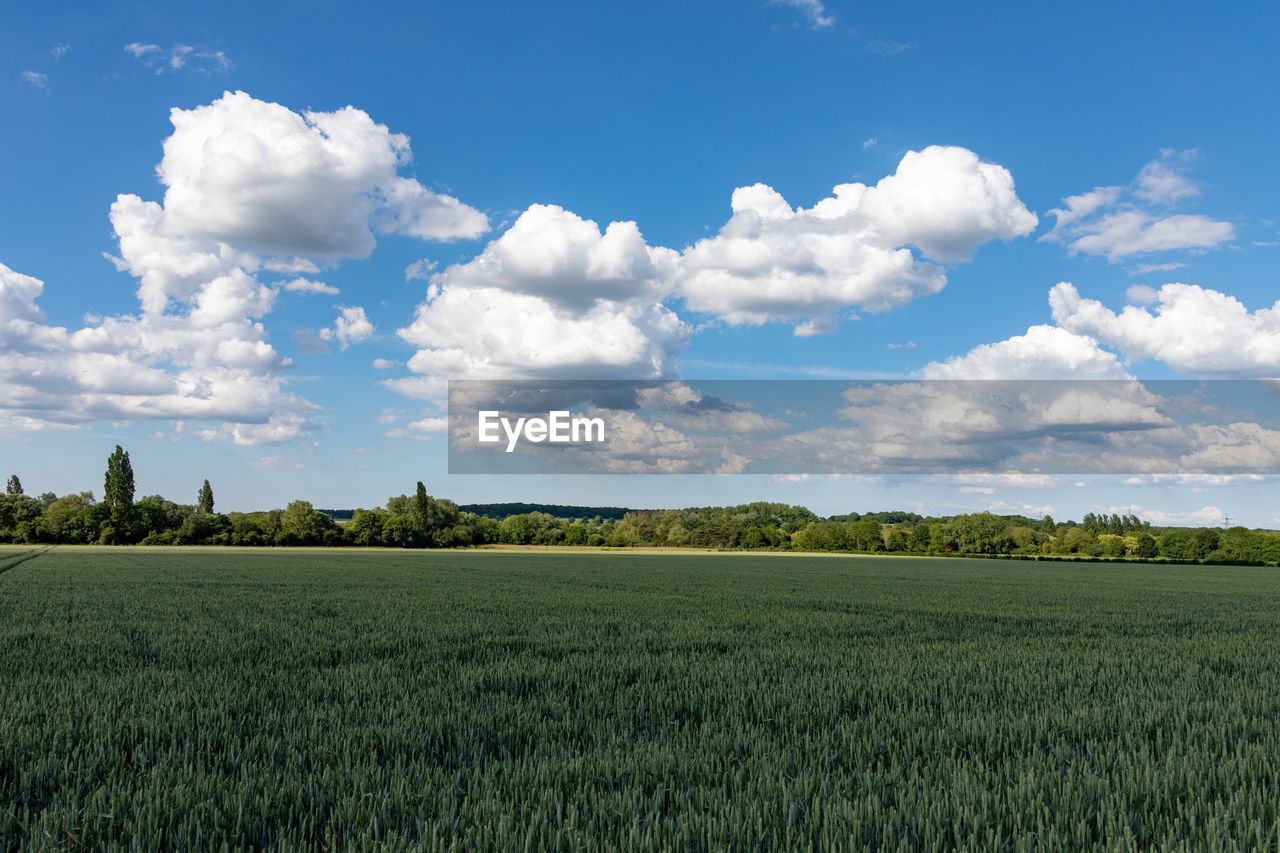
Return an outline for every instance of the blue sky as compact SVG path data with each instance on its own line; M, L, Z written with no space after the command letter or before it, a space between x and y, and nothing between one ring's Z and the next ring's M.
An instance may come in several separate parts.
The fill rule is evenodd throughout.
M1280 318L1273 316L1280 222L1274 155L1279 114L1276 4L948 4L797 2L443 5L234 4L20 5L3 14L0 86L9 132L0 136L0 399L4 462L34 491L100 490L105 457L117 442L131 450L141 491L189 501L207 475L223 509L269 507L303 496L322 506L374 505L423 481L450 498L666 506L776 498L824 512L897 508L1049 511L1060 518L1133 505L1157 520L1214 521L1223 514L1280 527L1269 479L1089 477L952 481L742 477L448 477L438 420L443 379L494 376L758 378L1136 376L1140 378L1280 376Z

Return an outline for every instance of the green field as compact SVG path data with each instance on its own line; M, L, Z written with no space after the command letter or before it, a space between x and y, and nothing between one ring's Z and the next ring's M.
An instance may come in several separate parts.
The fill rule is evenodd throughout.
M1277 849L1280 840L1280 569L769 555L63 548L0 551L0 849L219 848L354 849L804 848Z

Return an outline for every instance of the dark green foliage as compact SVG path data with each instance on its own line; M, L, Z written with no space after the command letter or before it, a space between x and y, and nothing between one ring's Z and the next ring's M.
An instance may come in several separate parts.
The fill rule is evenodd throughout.
M423 483L418 480L412 506L414 526L421 535L426 535L432 523L432 499L427 493Z
M1213 549L1216 544L1216 534L1212 537L1197 536L1197 531L1184 528L1167 529L1159 538L1160 554L1171 559L1187 561L1204 559Z
M344 535L353 544L363 546L375 546L383 544L383 530L387 516L385 512L379 509L370 510L358 509L354 511L352 519L344 528Z
M864 518L849 525L848 538L849 549L867 552L874 552L886 550L883 531L879 522L864 516Z
M173 544L182 545L215 544L230 544L231 522L226 516L206 513L192 513L184 518L181 525L173 535Z
M120 544L130 541L134 518L133 507L135 487L134 476L128 453L122 449L120 445L116 445L115 449L109 457L105 474L104 493L104 502L109 509L111 531L110 542L103 544Z
M0 849L703 849L1275 849L1279 842L1275 760L1280 751L1280 660L1266 639L1280 632L1280 577L1275 570L1081 563L1028 566L997 561L684 555L109 550L0 549Z
M331 517L314 509L308 501L296 500L287 506L280 518L280 528L275 538L278 545L312 545L323 544L325 532L337 529L336 524Z
M419 544L420 534L414 521L410 516L397 514L389 516L386 520L383 527L384 543L392 547L409 548Z
M836 522L824 521L815 521L796 533L792 538L792 546L800 550L813 551L830 551L849 550L848 525Z
M204 514L212 514L214 510L214 496L209 481L205 479L199 491L197 499L197 511Z
M10 496L20 495L24 494L23 488L17 474L12 474L8 479L6 487L6 494Z
M626 514L635 510L618 507L600 507L523 503L510 503L468 504L458 506L460 511L494 519L501 520L513 515L539 512L563 519L587 519L597 517L608 520L621 520Z
M844 516L836 516L829 520L838 521L874 521L881 524L890 525L917 524L924 519L917 513L898 510L899 511L885 511L861 513L854 512Z

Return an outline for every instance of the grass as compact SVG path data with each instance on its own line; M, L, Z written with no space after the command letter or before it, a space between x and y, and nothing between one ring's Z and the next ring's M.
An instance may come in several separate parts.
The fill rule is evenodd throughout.
M783 555L63 548L36 554L21 548L0 552L0 849L569 849L592 848L1275 849L1280 843L1280 574L1274 568L1038 563L912 558L797 559Z

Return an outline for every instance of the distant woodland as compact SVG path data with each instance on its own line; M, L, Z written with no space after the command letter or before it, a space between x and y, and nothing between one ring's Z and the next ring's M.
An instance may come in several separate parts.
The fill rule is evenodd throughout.
M656 510L516 503L461 506L429 494L420 481L413 493L389 497L383 506L350 510L318 510L305 500L292 501L285 508L259 512L217 512L212 486L207 479L195 490L195 503L179 503L154 494L135 499L134 477L128 453L118 446L107 461L102 501L90 491L58 496L50 492L28 496L17 474L10 476L0 503L0 543L450 548L494 544L625 548L640 547L683 547L754 550L1126 559L1248 564L1280 562L1280 532L1240 527L1156 527L1134 515L1088 513L1079 522L986 513L934 517L899 511L858 513L823 518L803 507L763 501L735 506Z

